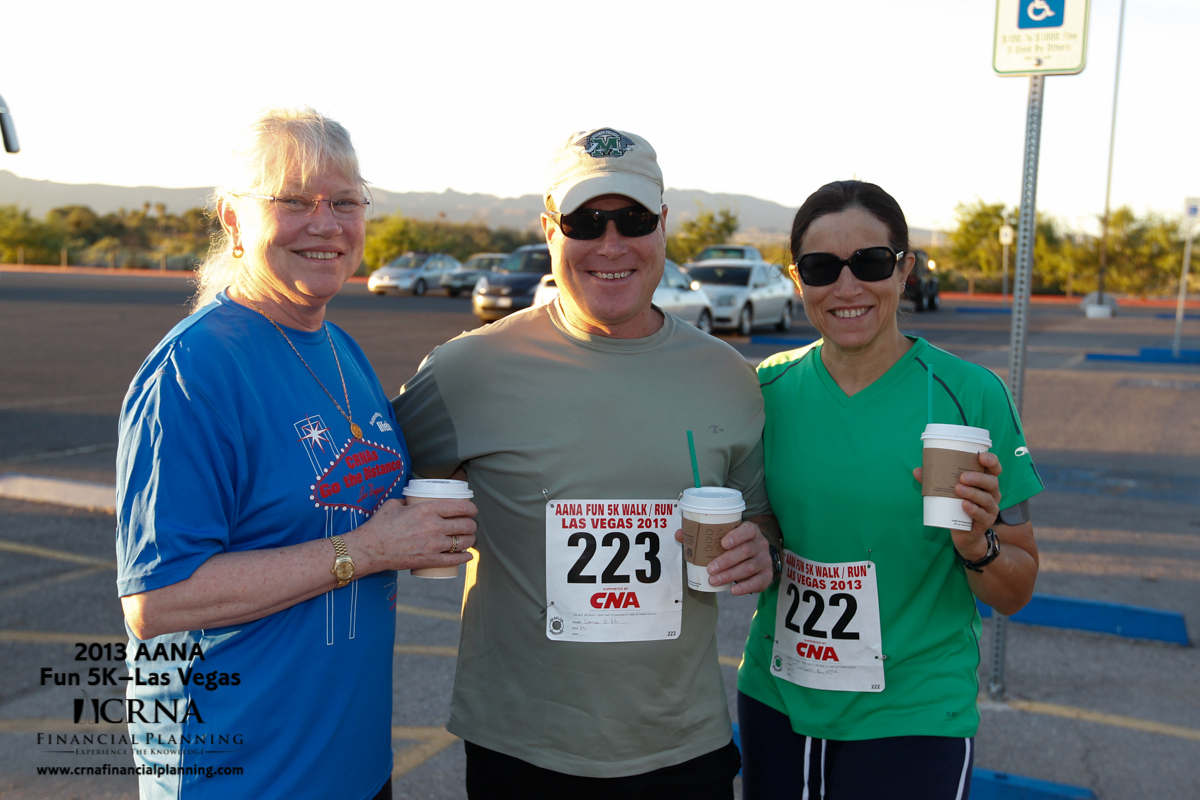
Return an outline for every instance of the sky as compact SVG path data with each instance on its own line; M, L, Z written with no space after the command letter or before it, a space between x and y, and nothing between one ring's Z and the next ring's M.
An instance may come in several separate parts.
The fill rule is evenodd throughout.
M367 179L382 190L485 193L509 197L543 192L548 153L572 131L610 126L639 133L655 145L668 187L755 196L794 207L827 181L853 177L878 183L898 199L913 227L953 229L957 206L978 200L1016 206L1021 190L1029 77L999 77L992 70L995 0L766 0L602 3L363 0L355 3L210 0L205 2L9 3L0 14L0 93L15 118L22 151L0 155L0 166L22 177L60 182L183 187L220 183L234 136L266 106L312 106L350 129ZM1186 197L1200 197L1200 103L1196 102L1200 9L1196 0L1127 0L1111 186L1111 206L1179 217ZM1121 0L1091 0L1086 67L1079 75L1046 77L1037 195L1037 212L1055 217L1069 230L1095 232L1105 204Z

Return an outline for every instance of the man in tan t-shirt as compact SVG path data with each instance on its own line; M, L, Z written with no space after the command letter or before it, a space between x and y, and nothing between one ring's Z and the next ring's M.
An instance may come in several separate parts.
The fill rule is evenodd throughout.
M468 794L474 800L495 798L686 797L692 800L730 800L738 765L716 646L716 595L686 587L678 539L678 497L694 481L686 436L693 433L701 484L739 488L746 502L745 518L768 524L762 460L763 404L754 371L733 348L651 305L664 270L666 234L662 176L652 146L638 135L606 128L572 134L554 153L542 220L560 296L556 302L514 314L436 348L393 402L418 475L444 478L464 466L479 506L476 557L468 567L459 658L448 730L466 740ZM709 567L710 581L740 595L764 590L775 576L767 541L755 522L745 522L724 536L725 553Z

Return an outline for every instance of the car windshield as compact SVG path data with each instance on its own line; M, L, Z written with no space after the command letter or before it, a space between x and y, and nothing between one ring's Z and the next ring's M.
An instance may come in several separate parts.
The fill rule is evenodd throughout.
M695 281L703 283L736 286L748 286L751 271L749 267L709 266L696 266L689 271L688 277Z
M549 273L551 269L550 255L548 250L533 250L522 252L516 252L507 257L498 269L505 272L521 272L543 274Z
M459 269L465 270L480 271L490 271L505 261L507 257L501 256L495 256L491 257L486 257L470 259Z
M387 266L394 268L407 269L419 267L425 261L430 257L427 255L403 255L392 260Z
M696 257L695 261L735 258L737 259L746 258L746 254L743 248L708 247L701 251L701 253Z

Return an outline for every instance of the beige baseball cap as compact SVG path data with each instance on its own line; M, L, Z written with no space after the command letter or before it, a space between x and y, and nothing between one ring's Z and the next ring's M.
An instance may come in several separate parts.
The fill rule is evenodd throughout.
M570 214L592 198L607 194L616 194L629 197L655 213L660 213L663 203L663 179L653 148L643 137L608 127L572 133L554 152L549 169L549 187L546 192L547 208L551 207L551 199L560 214Z

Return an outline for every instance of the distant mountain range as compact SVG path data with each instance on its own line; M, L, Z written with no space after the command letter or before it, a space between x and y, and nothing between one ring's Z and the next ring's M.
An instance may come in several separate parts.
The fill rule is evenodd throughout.
M71 205L87 206L101 214L162 203L171 213L181 213L191 208L205 206L212 187L170 188L147 186L130 187L96 184L69 184L22 178L6 170L0 170L0 205L15 205L30 212L36 218L42 218L49 209ZM442 193L420 192L394 192L371 187L377 214L401 213L416 219L444 219L450 222L480 222L490 227L526 228L539 226L538 217L543 208L541 195L531 194L509 199L487 194L467 194L448 189ZM671 210L669 220L673 227L702 209L717 210L728 207L737 214L740 224L737 238L752 243L782 243L788 235L796 209L750 196L668 188L665 193L665 201ZM927 230L911 229L910 233L914 246L928 246L931 234Z

